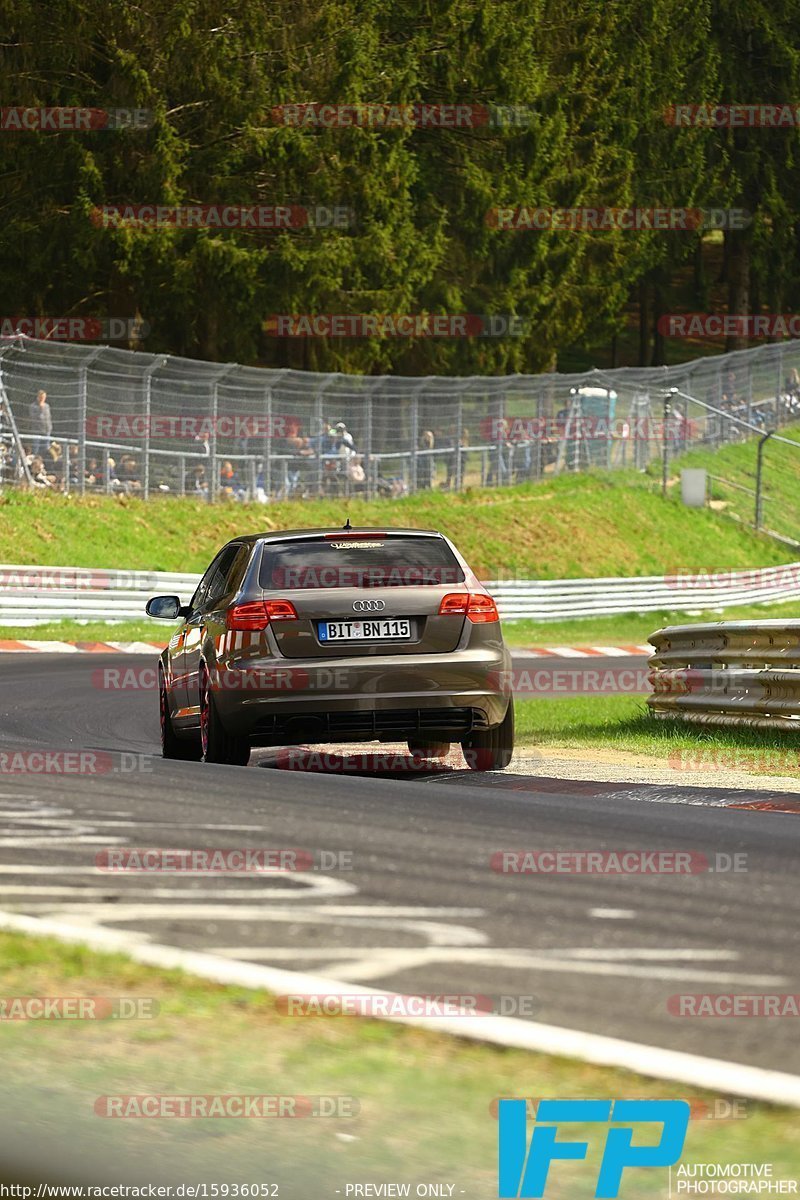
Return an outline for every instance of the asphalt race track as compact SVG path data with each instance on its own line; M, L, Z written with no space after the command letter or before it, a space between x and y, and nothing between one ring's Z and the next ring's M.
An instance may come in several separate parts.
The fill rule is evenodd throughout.
M134 931L154 941L401 992L486 995L504 1014L781 1071L800 1073L800 1048L792 1019L674 1016L667 1002L678 993L797 993L800 985L795 885L800 828L798 796L787 798L784 813L730 806L783 799L765 792L561 781L544 777L535 759L510 773L479 776L455 768L423 774L386 767L376 773L343 774L331 758L312 771L277 769L291 759L273 751L256 752L248 769L163 761L159 756L155 692L98 687L99 668L132 666L130 657L36 654L1 657L0 752L37 749L108 752L99 775L0 773L0 909L70 922ZM97 869L96 855L118 846L192 849L290 847L310 851L316 869L272 876L113 875ZM743 854L746 870L701 870L691 875L505 874L492 868L493 853L516 850L690 851L724 867ZM344 869L328 869L335 855L320 864L321 851L342 852Z

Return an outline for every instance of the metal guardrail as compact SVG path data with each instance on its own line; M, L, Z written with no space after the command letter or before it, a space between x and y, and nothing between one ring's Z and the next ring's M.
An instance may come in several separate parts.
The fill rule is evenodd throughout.
M654 718L675 719L697 724L746 726L800 730L800 621L763 621L669 626L658 631L647 639L654 646L649 679L655 689L647 704Z
M153 594L177 594L188 601L201 577L194 573L176 573L0 564L0 625L31 626L64 619L117 622L132 620L147 620L143 610L146 599Z
M800 597L800 564L793 563L774 567L716 575L668 575L629 578L623 577L570 580L492 581L486 585L493 595L504 618L526 618L544 621L580 617L652 612L695 612L763 602L768 603Z
M580 617L652 612L697 612L800 597L800 562L780 566L728 573L725 577L711 575L561 580L498 580L486 582L504 620L531 619L543 622ZM200 579L198 574L10 565L0 564L0 625L34 625L61 619L108 621L143 620L145 599L156 593L174 593L188 601Z

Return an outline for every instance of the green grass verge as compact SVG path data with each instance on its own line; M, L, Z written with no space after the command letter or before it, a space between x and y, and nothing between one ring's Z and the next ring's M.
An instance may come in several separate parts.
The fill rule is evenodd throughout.
M220 986L43 939L0 933L3 996L135 996L155 999L160 1010L153 1020L1 1023L3 1139L22 1134L56 1173L60 1148L86 1155L86 1164L109 1155L125 1179L124 1162L135 1162L137 1182L162 1180L167 1172L184 1180L275 1181L284 1200L335 1195L335 1188L352 1181L450 1181L468 1197L496 1197L497 1125L490 1108L499 1096L685 1098L713 1103L717 1098L701 1090L602 1067L462 1041L431 1032L348 1018L291 1018L279 1015L269 995ZM359 1100L359 1116L312 1120L103 1120L92 1113L98 1095L184 1094L347 1095ZM747 1102L745 1120L692 1120L684 1152L685 1161L772 1161L776 1176L800 1173L800 1118L795 1111ZM558 1182L550 1189L556 1198L592 1196L600 1147L594 1147L588 1162L558 1168ZM667 1196L667 1172L643 1170L625 1177L629 1193L644 1198Z
M717 478L710 484L711 498L725 501L728 512L736 514L743 522L754 522L754 498L742 489L755 490L758 436L754 436L745 441L724 446L713 453L699 449L691 450L669 465L672 474L684 467L705 467ZM777 532L796 541L800 539L800 448L771 440L765 446L763 461L763 502L762 519L763 527ZM781 428L780 434L800 443L800 423ZM726 567L721 558L716 565Z
M141 621L116 623L92 622L85 624L71 620L57 621L35 626L0 626L0 640L18 640L95 642L106 641L138 641L153 642L164 647L177 624L145 620Z
M577 750L593 747L627 751L667 760L673 755L683 768L727 766L757 774L800 774L800 756L796 735L776 730L687 726L678 721L660 721L650 716L643 698L629 695L607 695L540 699L517 699L515 703L516 736L519 747L556 746Z
M790 551L713 511L687 509L671 494L665 502L654 479L633 471L561 476L534 484L499 490L472 490L459 494L428 492L397 501L317 500L256 505L212 505L170 497L148 502L129 498L81 497L8 492L0 500L0 561L15 562L21 558L41 564L129 569L200 571L206 567L216 549L232 536L247 531L342 524L348 514L353 523L438 528L452 537L480 577L559 578L658 574L707 568L711 554L715 568L763 566L789 561Z

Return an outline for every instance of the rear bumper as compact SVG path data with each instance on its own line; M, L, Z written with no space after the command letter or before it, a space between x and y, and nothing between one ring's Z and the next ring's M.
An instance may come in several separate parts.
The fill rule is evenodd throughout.
M290 744L294 741L403 740L410 734L446 736L457 741L472 730L498 725L505 715L510 694L510 655L505 647L467 649L440 655L314 660L263 659L232 667L220 662L212 677L215 701L224 725L232 734L248 737L255 744Z

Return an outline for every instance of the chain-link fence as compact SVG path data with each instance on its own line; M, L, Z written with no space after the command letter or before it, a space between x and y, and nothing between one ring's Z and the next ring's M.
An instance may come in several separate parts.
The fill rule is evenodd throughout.
M584 374L493 377L364 377L244 367L112 349L17 338L0 342L0 484L97 493L270 500L328 495L398 496L427 489L460 490L473 485L500 486L593 467L644 467L696 445L716 446L754 434L741 421L758 430L776 428L800 413L800 341L789 341L665 368L592 371Z

